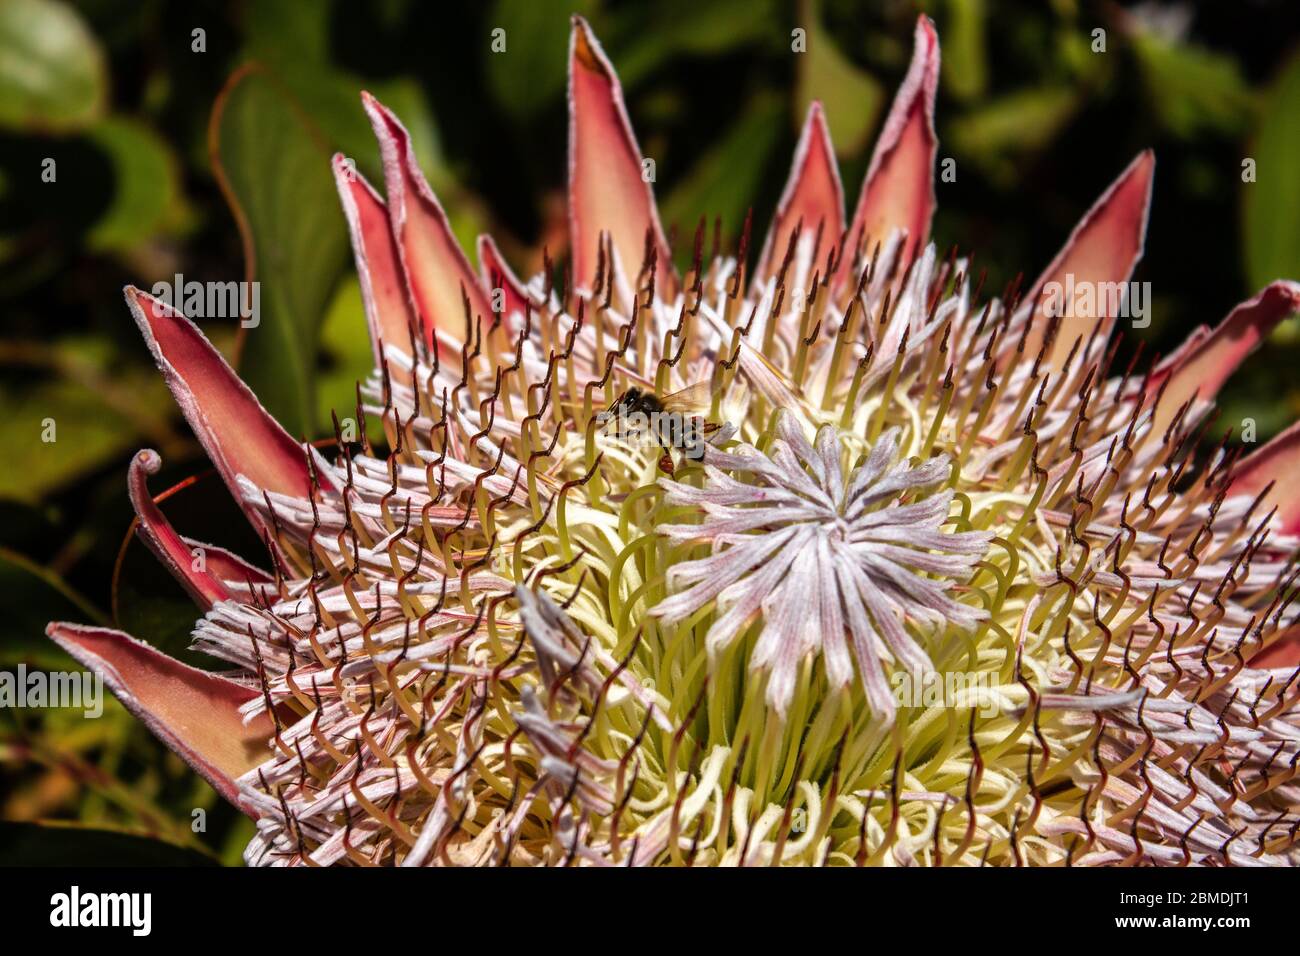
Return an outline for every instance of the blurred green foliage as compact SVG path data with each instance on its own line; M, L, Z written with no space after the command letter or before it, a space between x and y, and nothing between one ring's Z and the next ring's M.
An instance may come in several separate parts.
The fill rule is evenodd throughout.
M558 253L564 244L565 71L570 11L588 15L620 73L643 151L655 158L663 219L684 239L701 215L720 216L730 242L751 206L761 233L784 183L799 124L811 99L823 101L851 203L885 110L907 66L918 8L937 19L943 59L937 118L941 156L957 160L957 181L939 184L935 235L989 270L989 289L1045 266L1084 209L1140 148L1155 146L1159 164L1146 258L1137 277L1153 281L1156 321L1133 335L1161 354L1273 277L1300 278L1300 34L1293 0L1198 5L976 0L660 0L504 0L460 5L384 0L363 7L334 0L163 1L5 0L0 5L0 402L0 529L0 665L72 666L40 633L49 618L114 623L202 667L216 664L186 650L194 607L128 532L125 463L137 447L157 447L166 461L154 493L198 474L163 507L185 533L255 555L258 548L173 407L120 298L122 285L186 279L261 281L261 325L241 332L234 321L206 321L206 331L293 434L328 435L330 408L347 406L370 361L361 303L328 159L340 150L376 185L383 172L357 92L367 88L395 110L411 131L417 155L467 250L480 231L492 231L521 274L539 269L543 245ZM7 826L0 831L0 862L21 860L37 845L90 857L237 861L250 826L114 703L97 722L67 712L0 712L0 819L75 822L99 829L78 834ZM1255 418L1261 441L1300 414L1296 328L1286 324L1224 396L1224 425ZM117 831L155 835L182 849L160 858ZM492 29L505 29L506 52L491 51ZM190 826L195 807L209 814L203 833ZM792 53L793 30L803 29L807 52ZM46 420L56 423L57 442L41 441ZM1254 159L1255 182L1242 182L1244 160Z

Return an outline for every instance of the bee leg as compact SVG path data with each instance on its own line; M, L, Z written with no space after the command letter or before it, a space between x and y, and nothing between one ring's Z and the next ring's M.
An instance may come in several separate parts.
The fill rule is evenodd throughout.
M703 433L707 435L717 431L721 428L721 424L714 422L709 422L707 421L703 424L702 429Z
M659 470L672 477L675 470L671 450L660 436L658 443L662 453L658 461L658 466Z

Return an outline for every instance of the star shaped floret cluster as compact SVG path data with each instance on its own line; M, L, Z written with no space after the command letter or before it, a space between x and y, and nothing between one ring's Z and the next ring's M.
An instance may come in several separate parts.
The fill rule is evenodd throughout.
M811 444L795 414L782 413L767 454L746 443L726 452L707 447L703 488L661 478L668 505L700 509L702 522L663 524L657 530L677 542L710 544L710 555L672 565L666 576L676 592L651 611L667 625L679 623L716 601L716 615L707 633L707 648L715 657L759 617L763 623L749 661L754 668L768 670L766 700L779 714L788 710L801 660L820 652L831 687L844 688L854 681L854 661L872 709L891 721L896 708L881 661L892 659L919 678L933 666L915 631L937 641L951 628L968 633L989 615L981 608L952 598L952 585L966 580L987 549L992 531L945 531L952 506L951 459L942 453L921 464L898 460L899 431L889 428L860 463L845 469L848 452L831 425L821 428Z

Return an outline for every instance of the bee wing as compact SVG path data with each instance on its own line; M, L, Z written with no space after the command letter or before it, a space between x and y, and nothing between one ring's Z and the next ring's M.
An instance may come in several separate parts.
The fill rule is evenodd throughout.
M692 413L696 414L706 412L710 409L712 402L712 384L710 380L706 379L660 398L660 402L666 411L682 413Z

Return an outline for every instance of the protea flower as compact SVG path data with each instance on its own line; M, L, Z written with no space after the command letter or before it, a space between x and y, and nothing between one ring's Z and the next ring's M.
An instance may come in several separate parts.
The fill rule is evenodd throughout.
M733 256L700 224L688 272L676 274L613 69L585 22L574 18L570 52L569 268L518 282L488 237L478 241L478 274L462 254L393 114L364 95L384 159L385 199L335 158L378 366L358 399L385 429L324 455L286 435L190 321L134 288L126 301L184 413L268 550L258 565L207 545L200 565L145 489L159 457L140 451L128 476L142 537L200 604L193 646L234 666L224 675L193 670L116 631L53 623L49 635L104 678L129 708L258 824L245 858L253 864L880 864L884 865L1289 864L1297 861L1300 659L1289 627L1300 505L1284 475L1300 461L1296 427L1250 455L1197 452L1216 392L1235 367L1300 301L1300 285L1277 281L1161 362L1115 368L1115 303L1084 319L1045 305L1049 282L1126 283L1142 250L1155 159L1144 152L1107 189L1032 287L988 297L968 260L929 245L939 44L924 16L916 27L915 52L849 219L820 106L810 108L786 189L752 270L749 222ZM602 416L630 388L661 396L708 382L707 437L663 473L658 443L629 444Z

